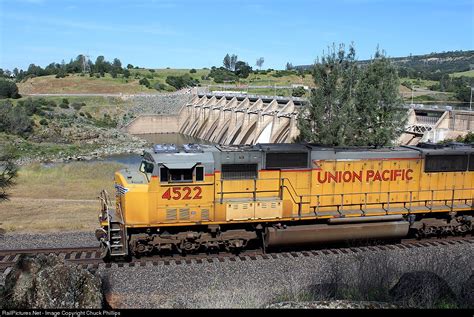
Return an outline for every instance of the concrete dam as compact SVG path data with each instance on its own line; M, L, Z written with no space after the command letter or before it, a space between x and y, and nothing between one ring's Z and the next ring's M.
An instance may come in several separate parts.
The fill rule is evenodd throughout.
M307 100L299 98L221 94L195 94L189 96L182 106L175 107L174 113L163 114L149 113L141 113L125 126L126 131L133 134L168 133L179 133L216 143L225 144L290 143L299 133L297 125L297 113ZM474 111L431 108L430 107L416 108L406 106L408 118L404 132L395 143L402 145L415 145L420 142L438 142L448 138L454 139L459 135L463 136L474 129Z
M132 134L161 133L180 133L202 139L221 144L290 143L299 133L296 121L298 110L303 104L304 100L300 98L271 97L259 96L205 95L195 95L181 107L176 115L143 114L136 118L125 127L128 132Z

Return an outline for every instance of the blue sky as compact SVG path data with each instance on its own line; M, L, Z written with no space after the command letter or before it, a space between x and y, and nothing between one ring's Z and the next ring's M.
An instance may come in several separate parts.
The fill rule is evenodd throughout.
M312 63L332 43L355 43L358 59L371 58L378 44L391 57L421 54L453 50L465 50L474 49L474 0L400 0L396 1L372 0L285 0L230 0L226 1L208 0L138 0L134 1L106 0L0 0L0 69L27 68L31 62L43 67L52 62L68 61L80 54L88 54L93 61L99 55L104 55L108 61L118 56L124 65L129 63L143 67L166 68L196 68L220 66L226 53L234 53L254 67L257 57L265 57L264 68L282 69L288 61L295 65Z

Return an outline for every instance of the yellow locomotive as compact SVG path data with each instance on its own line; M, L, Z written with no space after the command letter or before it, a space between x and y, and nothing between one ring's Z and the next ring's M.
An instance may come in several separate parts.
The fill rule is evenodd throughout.
M137 170L124 169L115 173L115 208L110 208L109 197L104 190L101 195L100 227L95 234L109 257L118 257L168 251L188 252L224 249L237 251L247 247L249 243L260 244L263 248L335 242L356 239L400 238L413 234L419 237L438 235L451 235L472 233L474 204L474 147L457 144L446 146L423 144L417 147L406 146L391 148L332 148L309 144L259 144L252 146L230 146L186 144L182 146L163 144L144 152L141 164Z

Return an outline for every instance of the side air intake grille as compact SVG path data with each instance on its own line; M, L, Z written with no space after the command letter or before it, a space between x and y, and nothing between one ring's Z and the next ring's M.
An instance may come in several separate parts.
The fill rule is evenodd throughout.
M202 209L201 212L201 216L202 220L209 220L209 209Z
M188 208L181 208L179 212L179 219L182 220L189 220L190 218L190 209Z
M166 212L166 220L176 220L177 218L177 209L167 209Z

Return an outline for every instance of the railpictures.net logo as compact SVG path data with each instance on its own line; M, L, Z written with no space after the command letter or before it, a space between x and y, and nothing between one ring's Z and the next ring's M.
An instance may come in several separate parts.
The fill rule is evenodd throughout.
M118 311L98 310L76 310L72 311L64 310L1 310L1 316L51 316L56 317L63 316L72 317L95 316L119 316L122 314Z

